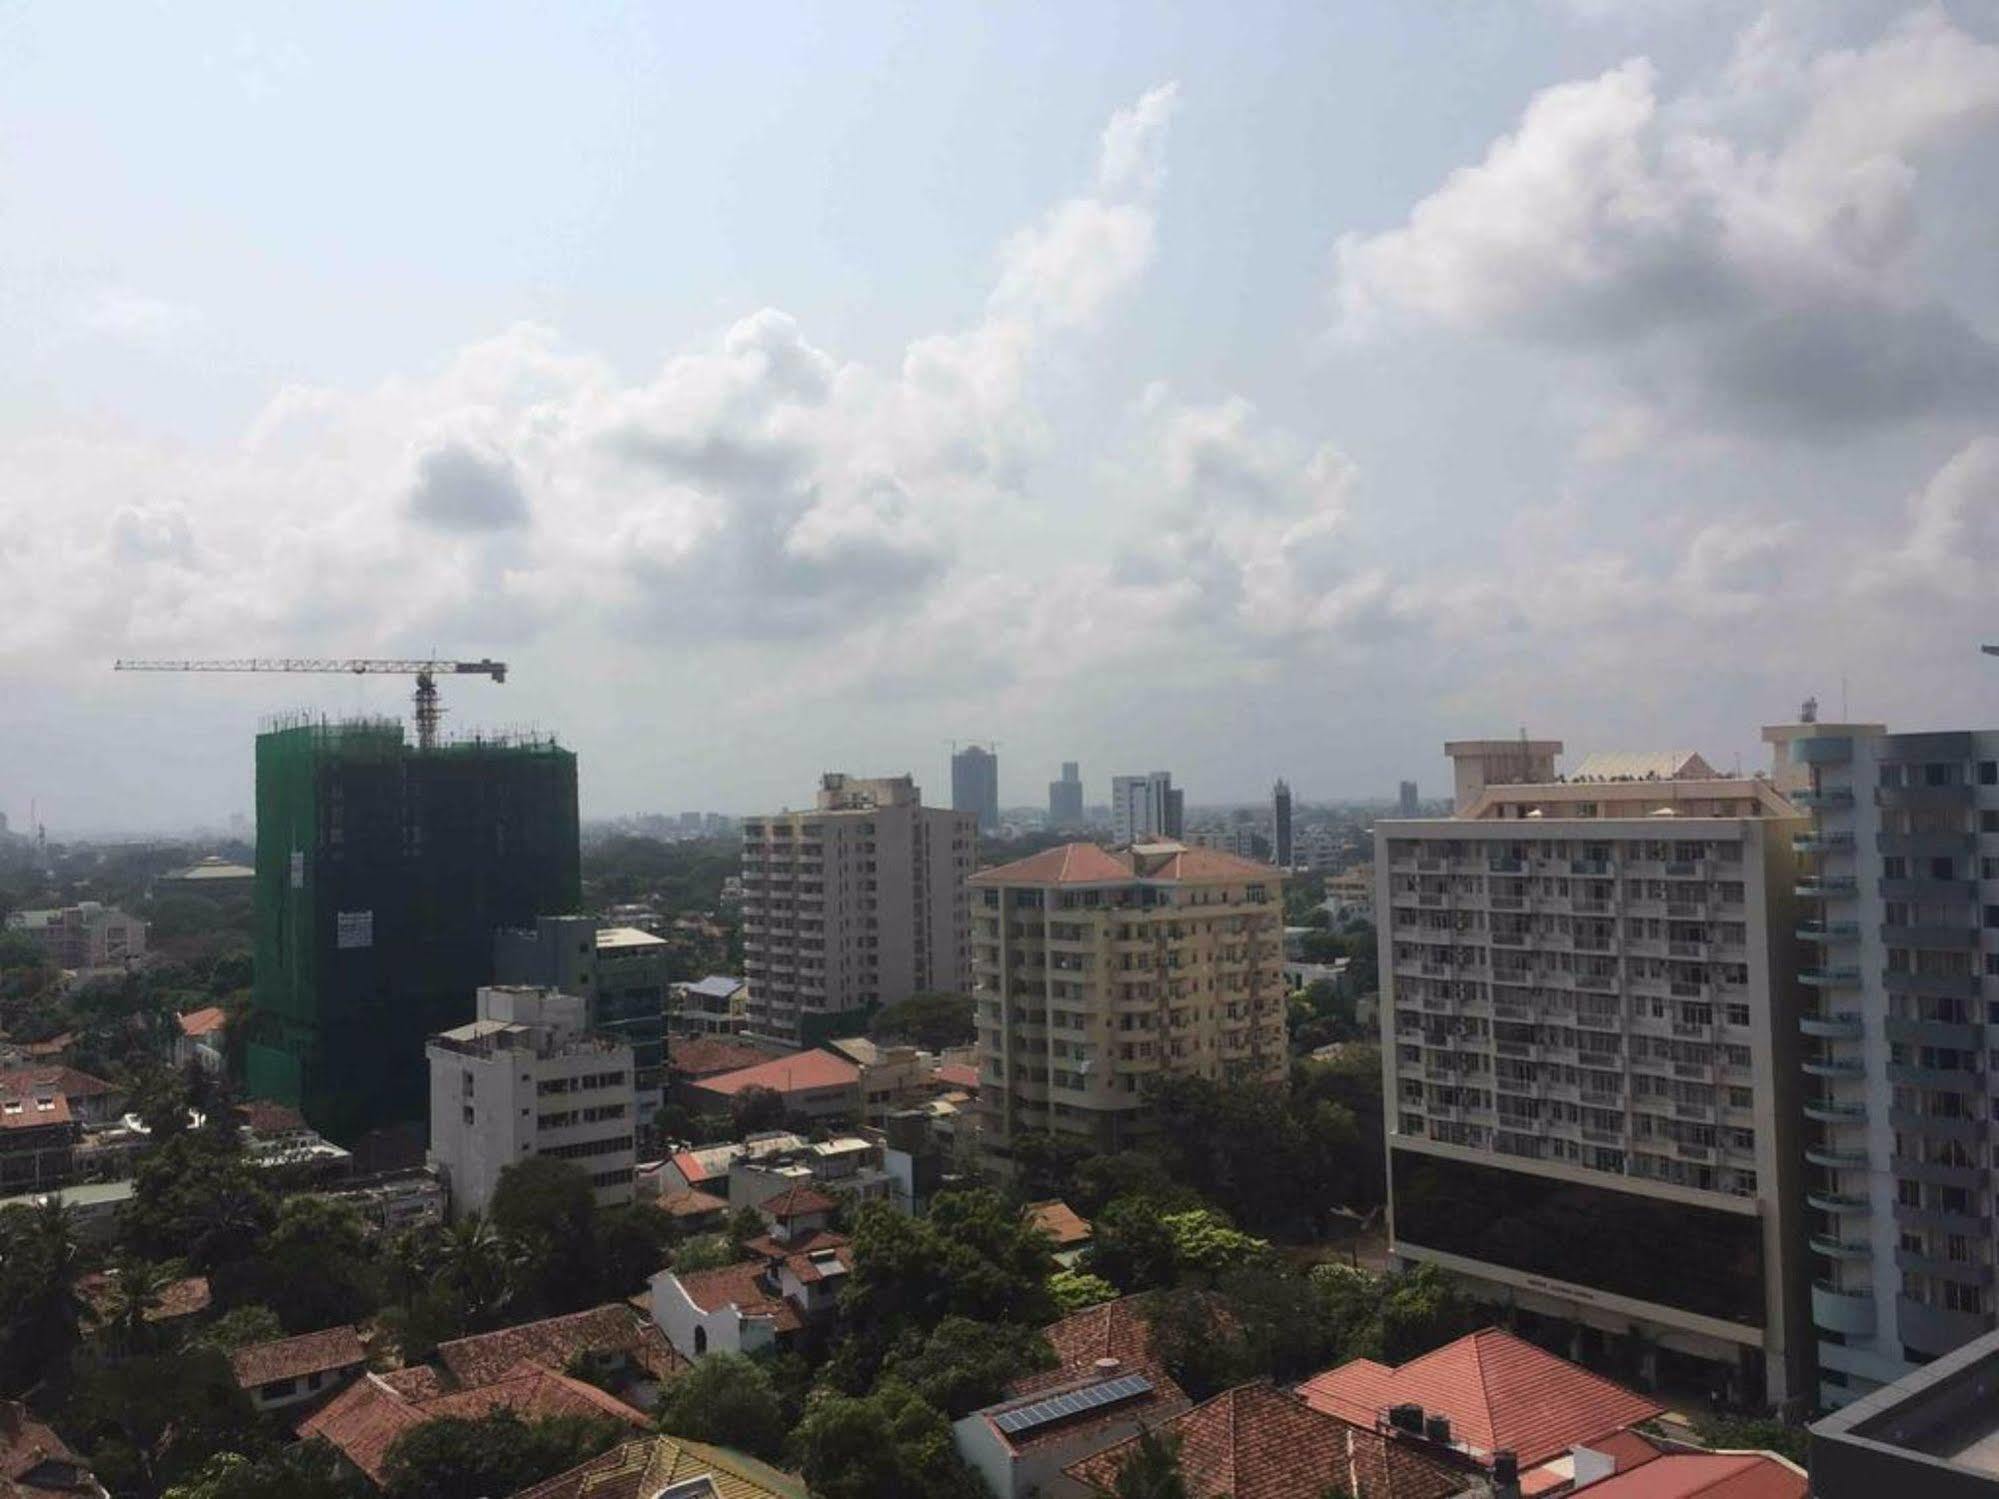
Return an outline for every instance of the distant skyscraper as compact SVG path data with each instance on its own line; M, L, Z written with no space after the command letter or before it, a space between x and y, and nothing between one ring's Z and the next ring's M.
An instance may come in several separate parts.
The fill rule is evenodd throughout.
M1404 818L1413 818L1418 815L1419 803L1418 782L1404 780L1399 784L1399 815Z
M1144 774L1113 777L1111 804L1114 842L1121 845L1153 839L1174 839L1182 836L1184 828L1184 793L1172 787L1170 771L1156 771Z
M1273 812L1272 845L1277 866L1281 869L1290 869L1293 863L1292 814L1291 792L1286 781L1281 778L1276 781L1273 791Z
M998 807L997 758L995 753L979 745L971 745L952 756L952 811L974 813L980 833L997 834L1000 826Z
M1049 782L1049 822L1051 827L1059 829L1080 827L1084 821L1083 785L1080 776L1078 762L1063 762L1061 780Z

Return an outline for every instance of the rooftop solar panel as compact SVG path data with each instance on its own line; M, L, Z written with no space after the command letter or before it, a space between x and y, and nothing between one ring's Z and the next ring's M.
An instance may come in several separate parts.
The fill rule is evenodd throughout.
M1154 1387L1149 1379L1141 1375L1126 1375L1051 1396L1034 1403L1003 1412L993 1418L995 1426L1008 1435L1017 1435L1078 1415L1098 1410L1151 1392Z

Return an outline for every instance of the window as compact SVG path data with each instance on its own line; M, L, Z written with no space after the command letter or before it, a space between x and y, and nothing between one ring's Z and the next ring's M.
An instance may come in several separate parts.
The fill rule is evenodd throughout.
M1978 783L1982 785L1999 785L1999 761L1981 761L1978 767Z

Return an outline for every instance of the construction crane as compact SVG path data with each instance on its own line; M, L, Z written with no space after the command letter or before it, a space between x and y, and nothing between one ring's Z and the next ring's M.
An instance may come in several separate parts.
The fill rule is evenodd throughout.
M478 661L450 661L431 658L239 658L198 660L116 660L115 671L198 672L246 672L380 674L416 675L414 699L418 744L423 748L434 748L443 711L435 678L440 675L485 675L497 684L506 681L507 664L486 658Z

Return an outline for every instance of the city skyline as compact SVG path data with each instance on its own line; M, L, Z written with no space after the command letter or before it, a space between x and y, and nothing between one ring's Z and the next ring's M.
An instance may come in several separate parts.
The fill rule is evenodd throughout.
M1999 197L1979 189L1999 158L1999 16L1962 4L1545 4L1486 14L1423 4L1173 13L1153 27L1027 7L972 28L961 15L623 18L592 34L508 10L476 59L444 22L411 20L389 49L361 16L136 15L118 60L74 7L18 7L0 77L0 121L44 149L0 167L13 214L0 357L0 809L65 827L221 820L244 807L250 731L280 710L404 711L399 684L112 677L118 655L443 651L508 659L508 683L455 682L444 725L553 728L587 765L586 815L657 805L767 806L827 764L931 771L936 723L973 723L1005 741L1010 766L1143 764L1162 743L1188 788L1247 803L1282 769L1316 795L1391 787L1450 733L1558 732L1616 749L1689 739L1719 765L1757 762L1753 726L1816 694L1832 713L1920 726L1999 691L1976 652L1999 535L1999 298L1984 267ZM826 725L809 758L772 726L796 714ZM1359 732L1325 734L1341 700L1369 704ZM371 77L368 119L337 105Z

